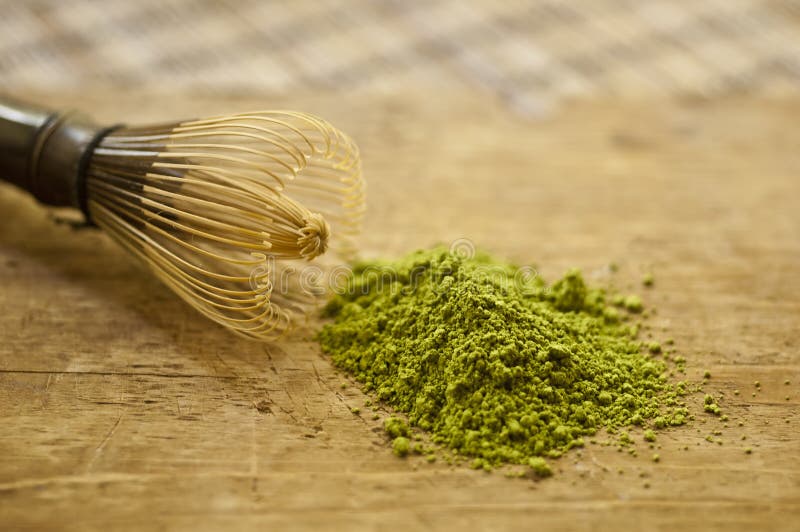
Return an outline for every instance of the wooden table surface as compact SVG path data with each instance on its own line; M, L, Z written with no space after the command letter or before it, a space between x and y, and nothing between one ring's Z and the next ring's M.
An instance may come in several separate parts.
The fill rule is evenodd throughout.
M254 343L232 336L175 298L104 235L53 224L44 210L8 186L0 186L0 487L0 529L373 530L799 530L800 520L800 101L730 99L713 102L589 102L567 106L561 114L536 123L516 118L494 102L467 94L271 98L269 107L294 107L322 114L353 135L362 147L370 206L363 243L364 255L395 256L415 248L462 239L523 264L533 264L550 280L572 265L583 268L592 280L639 292L658 311L649 321L654 338L672 338L688 362L688 377L698 381L707 369L712 375L706 391L719 395L730 426L700 411L701 396L691 398L697 421L659 435L661 461L655 464L641 442L638 458L596 445L553 462L557 475L543 482L394 457L362 394L331 366L310 336L318 321L291 339L272 344ZM79 106L106 120L146 121L265 107L263 100L143 95L31 95L56 105ZM653 271L656 286L642 290L641 276ZM719 429L722 445L704 439ZM618 263L619 271L609 278L607 264Z

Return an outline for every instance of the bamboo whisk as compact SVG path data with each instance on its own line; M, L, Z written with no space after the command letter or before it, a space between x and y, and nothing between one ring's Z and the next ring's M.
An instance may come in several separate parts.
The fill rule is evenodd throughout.
M364 211L365 190L357 148L351 139L323 120L303 113L274 111L248 113L146 127L99 129L83 119L0 102L0 176L33 193L40 201L52 205L70 205L81 209L88 221L98 226L151 269L174 292L209 318L241 334L260 339L276 337L290 329L297 314L304 314L317 293L304 283L299 264L325 253L329 246L344 255L352 251Z

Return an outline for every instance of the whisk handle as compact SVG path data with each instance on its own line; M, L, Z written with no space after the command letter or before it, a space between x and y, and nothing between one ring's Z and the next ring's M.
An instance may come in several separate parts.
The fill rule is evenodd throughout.
M53 111L31 105L16 102L0 97L0 178L27 190L30 174L31 161L37 139L48 123L53 121L56 115Z
M61 113L37 106L19 102L5 97L0 97L0 178L14 184L30 193L42 203L53 206L69 206L79 208L86 213L84 182L84 175L89 158L98 140L105 131L85 117L72 113Z

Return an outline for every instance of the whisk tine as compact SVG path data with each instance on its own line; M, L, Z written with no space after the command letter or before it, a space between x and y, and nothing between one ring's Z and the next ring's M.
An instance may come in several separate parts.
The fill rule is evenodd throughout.
M163 282L203 314L245 336L264 339L287 333L298 314L303 314L317 297L294 278L285 286L284 277L291 276L294 261L312 259L327 250L329 234L332 247L345 254L353 248L352 239L359 231L364 208L364 187L357 148L349 138L319 118L299 113L281 111L248 113L181 122L177 125L120 129L106 136L95 150L87 172L88 208L94 222L154 271Z

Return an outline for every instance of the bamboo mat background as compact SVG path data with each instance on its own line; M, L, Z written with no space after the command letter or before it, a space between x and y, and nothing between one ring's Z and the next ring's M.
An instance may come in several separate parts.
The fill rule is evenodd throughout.
M613 94L636 95L691 93L707 96L736 92L797 92L800 85L800 0L616 0L538 1L496 0L460 1L346 0L238 1L182 0L32 1L0 0L0 73L0 89L11 92L32 89L146 89L223 93L291 91L301 89L393 91L419 85L470 86L497 96L519 112L536 114L567 97Z

